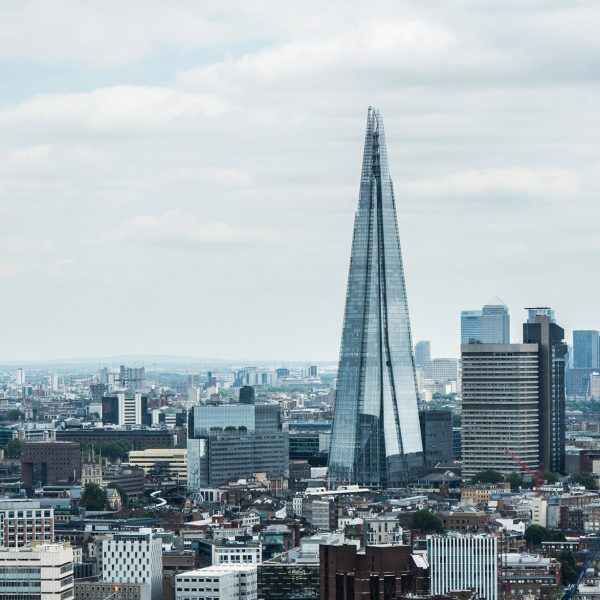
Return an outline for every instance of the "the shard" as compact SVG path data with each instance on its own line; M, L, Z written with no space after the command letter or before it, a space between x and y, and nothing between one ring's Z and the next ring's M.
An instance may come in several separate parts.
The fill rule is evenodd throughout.
M363 160L359 201L355 219L339 365L331 447L329 461L329 478L333 485L354 483L378 487L398 487L415 480L423 472L423 453L417 399L417 388L408 309L392 181L390 177L382 118L378 110L369 107Z

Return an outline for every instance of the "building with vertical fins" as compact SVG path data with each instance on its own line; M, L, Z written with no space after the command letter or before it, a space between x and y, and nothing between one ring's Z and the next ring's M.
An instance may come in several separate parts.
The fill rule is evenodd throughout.
M417 389L408 309L392 182L390 177L382 118L378 110L369 107L365 140L358 208L356 212L341 346L329 465L329 477L333 484L348 483L393 488L415 479L423 472L423 452L417 403Z

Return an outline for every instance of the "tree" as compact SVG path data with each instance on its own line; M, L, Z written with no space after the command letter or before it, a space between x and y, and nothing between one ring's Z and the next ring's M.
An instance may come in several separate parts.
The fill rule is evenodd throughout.
M437 515L428 510L425 509L416 511L412 517L411 528L422 533L443 533L444 530L442 522Z
M574 582L577 577L579 570L577 566L574 554L569 550L564 549L560 553L557 558L561 565L561 580L563 585L569 585Z
M524 535L527 546L538 546L544 541L549 541L551 537L551 533L547 528L537 525L530 525L525 531Z
M81 505L88 510L93 511L99 511L104 510L107 502L107 495L105 490L97 484L90 482L85 484L81 499Z
M515 472L511 472L510 474L506 476L505 481L509 483L512 491L518 491L523 485L523 478L519 474Z
M471 483L489 483L494 484L502 482L504 479L503 475L499 472L491 469L487 469L480 471L475 475L471 478Z
M573 483L583 485L586 489L593 490L597 489L594 477L589 473L581 472L570 476L570 481Z
M22 451L22 441L16 438L12 438L6 445L4 449L6 458L17 459L21 457Z
M553 472L549 469L545 469L543 472L543 477L545 481L549 484L553 484L558 482L558 476Z
M24 413L17 409L11 409L7 411L0 413L0 421L18 421L24 419Z
M123 507L127 506L128 499L127 495L123 488L118 483L112 482L107 485L108 489L109 488L117 489L116 490L119 494L120 495Z

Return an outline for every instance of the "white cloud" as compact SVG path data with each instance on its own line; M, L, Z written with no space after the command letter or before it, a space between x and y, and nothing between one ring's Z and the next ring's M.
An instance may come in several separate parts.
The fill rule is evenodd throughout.
M143 243L155 246L203 246L213 244L237 244L251 242L270 242L278 239L277 235L266 229L239 227L223 222L203 222L195 215L179 211L170 211L160 214L148 214L133 216L123 227L104 233L103 238L108 241Z

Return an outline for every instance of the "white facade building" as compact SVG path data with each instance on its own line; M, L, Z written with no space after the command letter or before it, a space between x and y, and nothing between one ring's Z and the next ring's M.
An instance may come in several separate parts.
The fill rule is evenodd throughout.
M142 584L142 600L162 600L162 548L161 539L154 534L150 528L142 528L136 532L120 532L102 539L101 564L103 581L113 583L137 583Z
M73 550L68 544L41 544L33 547L29 546L20 548L0 548L0 571L2 578L0 592L0 598L38 598L42 600L69 600L73 598Z
M223 565L209 567L193 571L181 573L176 576L175 600L257 600L257 565Z
M214 544L212 548L212 566L226 565L260 564L262 561L262 544L258 543L247 545L241 544L236 544L220 545Z
M548 501L540 497L534 497L531 502L531 510L532 514L531 523L533 525L538 525L543 527L547 527L547 515Z
M167 473L172 476L176 481L187 482L187 449L169 448L158 449L133 450L129 452L129 464L144 469L146 474L158 466L164 466Z
M13 547L19 547L29 545L33 542L48 543L54 542L54 510L50 508L40 508L40 501L12 499L0 502L0 546Z
M398 545L402 544L403 530L396 517L373 517L364 519L364 539L365 545L371 546L378 545Z
M497 538L489 535L471 535L450 534L443 536L428 536L427 541L428 560L430 565L430 583L431 595L444 594L451 591L475 588L480 598L486 600L497 600Z

